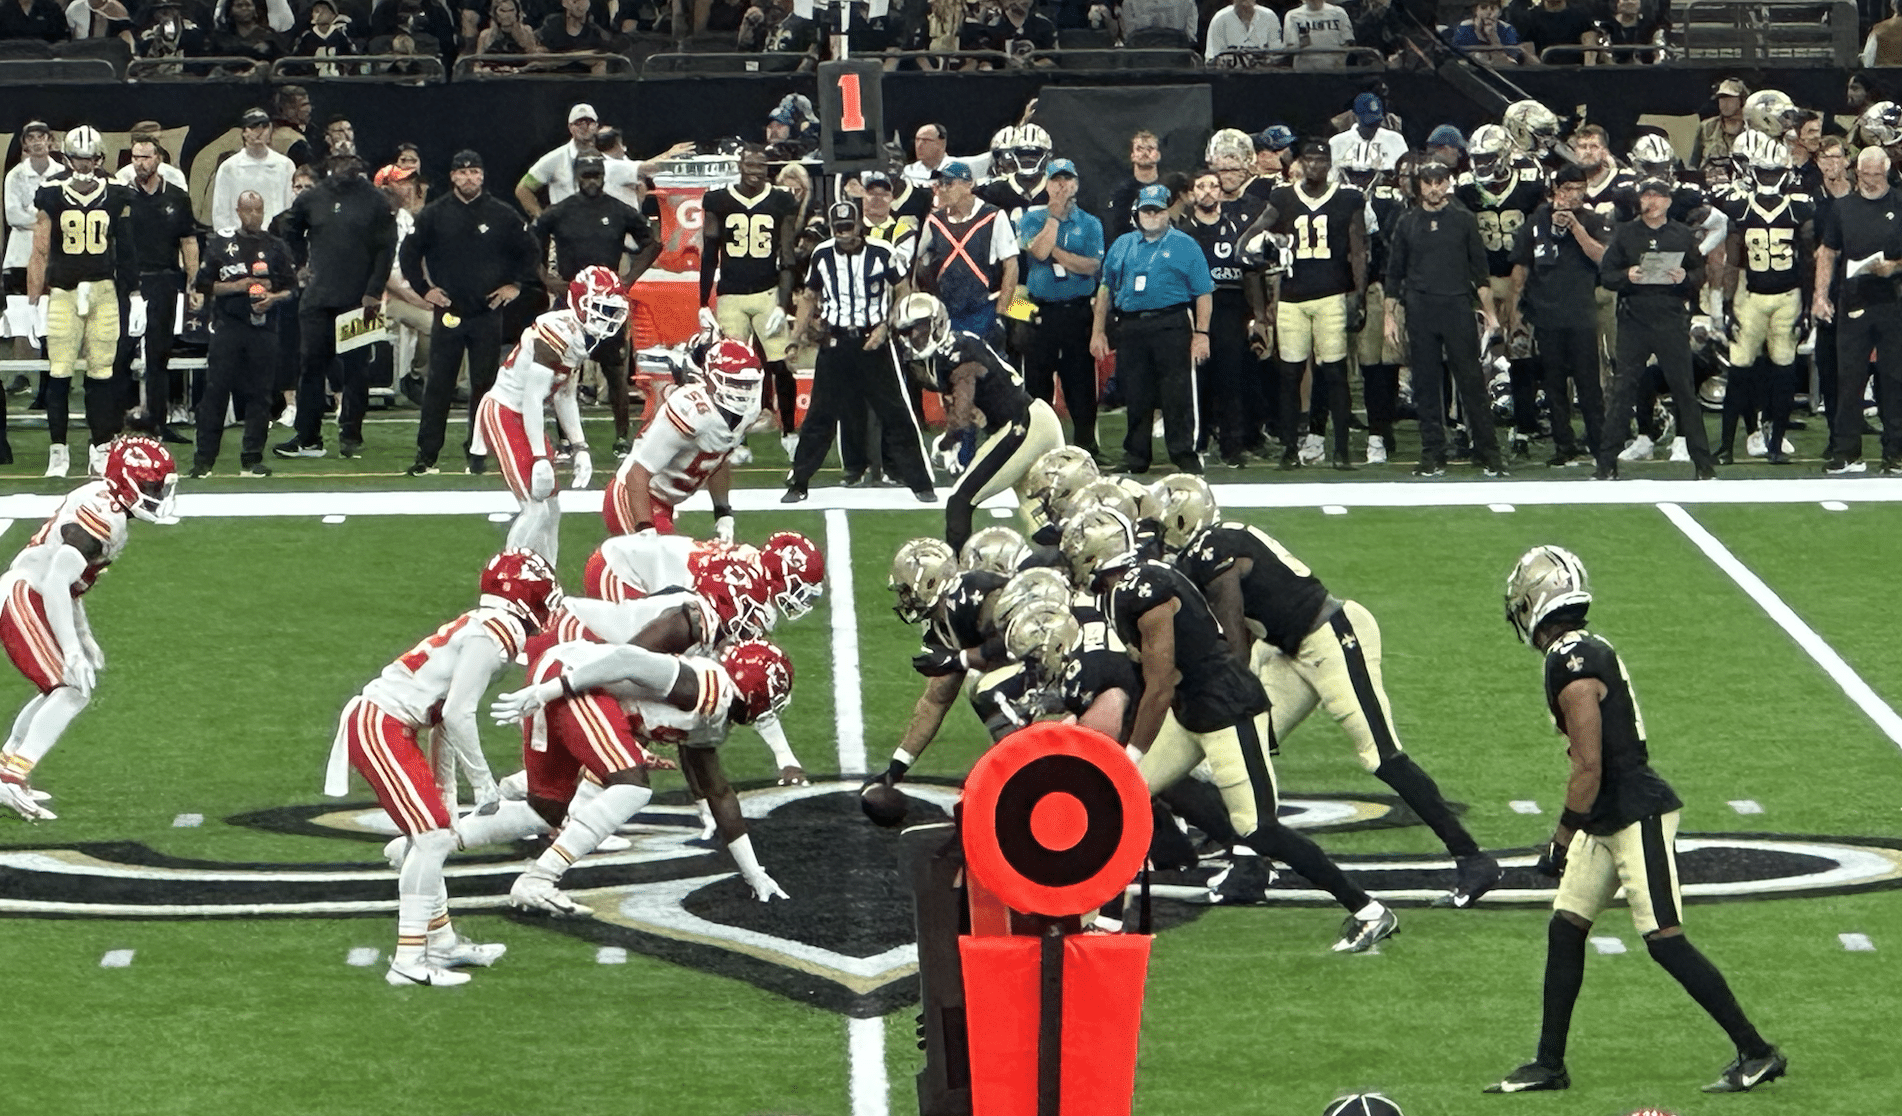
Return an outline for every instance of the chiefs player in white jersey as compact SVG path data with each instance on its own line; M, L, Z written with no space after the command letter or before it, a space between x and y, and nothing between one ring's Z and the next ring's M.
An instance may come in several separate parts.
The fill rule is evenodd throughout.
M550 847L512 885L509 901L517 906L568 918L592 915L557 887L567 868L639 811L651 798L646 769L653 760L644 743L678 745L681 769L695 795L710 801L721 837L755 896L762 902L787 896L754 855L737 797L719 764L717 749L735 723L744 724L783 710L790 696L792 667L782 650L762 640L733 643L717 656L668 656L630 645L616 646L584 641L556 644L530 666L530 686L498 698L491 711L499 722L523 721L530 805L561 830ZM580 770L592 773L604 788L586 803L570 807Z
M649 420L607 489L602 512L611 536L652 529L666 535L674 532L674 508L705 486L713 500L716 538L729 542L735 537L729 499L731 478L729 456L744 443L745 433L759 414L763 372L751 345L723 338L708 351L701 380L674 389L665 397L656 416Z
M573 448L573 488L585 488L592 476L592 463L581 425L576 392L580 367L598 343L624 330L628 311L625 295L613 270L598 266L583 269L569 285L568 308L540 314L499 369L495 383L479 404L473 453L496 455L506 482L523 507L509 533L508 545L533 550L553 564L557 558L559 509L553 461L545 427L545 412L552 407L561 431Z
M29 774L90 701L98 672L104 668L104 655L92 633L81 598L126 547L129 515L152 523L171 516L177 477L174 459L157 439L140 434L119 437L108 446L101 478L76 487L32 537L0 578L0 640L13 664L39 691L17 715L0 756L0 802L32 820L52 820L57 816L42 804L47 796L31 788Z
M332 750L324 793L336 797L347 793L349 766L363 776L410 845L398 878L398 945L386 978L390 984L455 985L470 979L454 967L493 964L506 947L469 942L456 934L448 917L443 862L460 844L489 842L480 834L466 840L452 824L457 767L467 774L477 805L475 820L493 812L500 795L481 749L477 724L478 703L490 684L545 625L562 595L552 567L534 551L509 547L492 558L481 574L479 604L434 632L386 668L343 708ZM435 738L427 748L418 737L426 732Z

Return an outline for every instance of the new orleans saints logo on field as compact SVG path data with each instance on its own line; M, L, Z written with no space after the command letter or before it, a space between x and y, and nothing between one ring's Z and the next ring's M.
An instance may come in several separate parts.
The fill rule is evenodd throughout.
M625 853L585 857L565 878L568 892L597 911L596 919L569 923L512 913L516 921L747 981L795 1000L853 1016L881 1015L917 1001L913 908L897 833L863 824L854 780L801 787L757 786L740 792L755 844L791 900L757 903L722 850L698 841L699 817L677 792L650 805L623 831L634 843ZM286 807L228 819L233 824L344 841L335 863L265 864L186 860L162 855L136 843L15 844L0 849L0 914L27 917L221 918L390 916L395 908L390 869L373 851L395 831L377 805ZM1902 841L1756 834L1680 834L1679 873L1687 902L1809 897L1902 887ZM1280 806L1285 823L1313 832L1394 828L1419 824L1395 799L1371 795L1286 798ZM1423 903L1451 887L1454 866L1442 856L1337 857L1337 861L1389 903ZM524 849L451 858L447 872L457 912L508 912L507 891L523 863ZM1205 860L1201 868L1155 875L1156 927L1161 932L1201 916L1209 878L1224 865ZM1536 851L1500 854L1506 877L1481 907L1549 905L1553 883L1533 872ZM943 821L957 793L952 785L907 780L914 824ZM1329 906L1331 898L1285 874L1268 897L1275 904Z

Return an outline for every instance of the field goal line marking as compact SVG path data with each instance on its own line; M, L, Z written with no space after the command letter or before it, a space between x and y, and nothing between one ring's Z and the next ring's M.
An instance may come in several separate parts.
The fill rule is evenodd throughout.
M1758 576L1736 557L1721 541L1679 505L1660 502L1658 509L1772 618L1801 647L1894 744L1902 748L1902 718L1860 676L1844 659Z

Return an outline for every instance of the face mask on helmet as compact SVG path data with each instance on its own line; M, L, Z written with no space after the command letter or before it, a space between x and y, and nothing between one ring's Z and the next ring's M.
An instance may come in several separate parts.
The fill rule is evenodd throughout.
M793 680L793 668L790 660L780 648L766 641L754 639L736 643L721 653L721 665L739 692L742 711L734 718L740 723L749 724L764 716L781 714L788 708Z
M1018 612L1005 625L1004 636L1007 653L1031 669L1039 682L1047 684L1060 679L1069 659L1081 645L1081 629L1072 612L1066 607L1039 602Z
M1555 546L1539 546L1525 553L1508 576L1504 598L1505 618L1523 642L1532 646L1539 627L1555 612L1563 608L1589 606L1592 599L1585 569L1579 559L1569 551Z
M934 296L922 293L906 296L893 316L893 331L901 350L908 358L921 360L947 350L951 341L949 317L944 305Z
M722 339L709 350L705 362L707 391L717 406L732 415L747 416L760 408L764 374L750 345L731 339Z
M547 627L552 613L561 605L562 593L555 571L540 554L523 548L508 548L495 555L483 570L479 584L479 593L484 604L511 612L537 632Z
M170 454L160 442L144 436L126 436L112 443L103 474L112 497L127 513L148 522L157 522L172 517L177 479L176 465Z
M957 556L945 541L933 538L917 538L904 543L895 555L888 583L896 595L895 612L908 623L918 623L926 618L957 576Z
M795 532L781 530L770 537L762 550L762 563L767 573L775 607L789 619L797 619L810 611L814 602L822 595L825 572L824 555L811 540Z

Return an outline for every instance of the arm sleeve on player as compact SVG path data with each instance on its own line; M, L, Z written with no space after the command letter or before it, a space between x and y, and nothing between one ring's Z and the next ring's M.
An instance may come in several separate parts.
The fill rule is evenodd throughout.
M802 766L791 748L781 721L777 714L769 712L753 720L753 726L772 752L776 765L781 768Z
M578 377L572 377L553 395L552 404L558 426L565 439L574 446L578 454L586 452L587 445L585 432L582 428L578 405Z
M78 550L69 545L61 545L48 563L43 583L34 586L40 592L47 621L59 643L62 655L69 655L80 647L75 604L70 587L85 573L86 559Z
M694 448L691 419L683 413L678 401L682 399L683 393L673 391L661 405L661 412L656 421L649 422L642 430L634 445L632 456L634 461L656 476L660 475L673 463Z
M553 372L531 358L525 377L526 381L520 402L525 434L532 454L536 458L548 456L544 405L553 382Z
M480 798L485 797L485 787L494 781L481 748L477 717L479 704L499 667L507 664L503 648L485 628L472 625L464 629L466 633L459 642L457 663L442 708L442 729L458 763L469 776L471 786Z
M619 682L630 683L642 691L642 700L666 700L683 666L678 658L629 645L613 648L592 661L574 668L568 672L568 685L577 692Z

